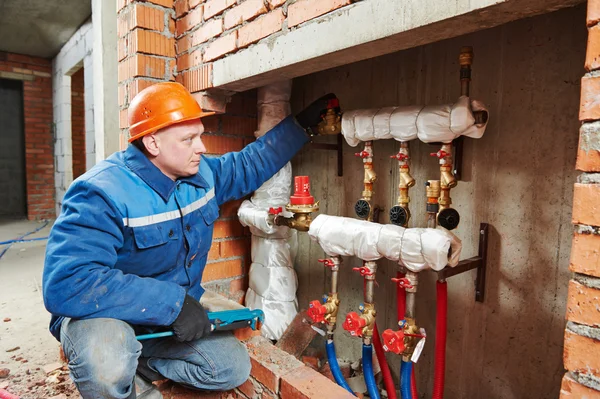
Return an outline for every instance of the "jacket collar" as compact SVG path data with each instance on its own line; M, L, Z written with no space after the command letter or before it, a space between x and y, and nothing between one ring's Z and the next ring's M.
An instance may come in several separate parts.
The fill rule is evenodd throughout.
M199 172L195 175L178 179L177 181L174 181L163 173L149 160L145 154L134 145L129 145L124 152L124 163L149 186L161 196L166 203L168 201L176 187L181 182L185 182L201 188L207 188L208 184L205 179L201 176Z

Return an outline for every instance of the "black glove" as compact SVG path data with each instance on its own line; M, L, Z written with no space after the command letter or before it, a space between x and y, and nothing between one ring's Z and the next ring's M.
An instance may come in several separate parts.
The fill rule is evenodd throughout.
M312 130L312 134L316 134L317 130L315 127L320 123L327 110L330 100L337 100L337 97L332 92L321 97L313 102L307 107L295 115L295 117L299 124L306 130ZM340 113L339 104L336 108L336 112Z
M186 295L182 308L178 316L171 326L173 330L176 340L182 342L196 340L208 335L211 331L211 325L208 318L207 313L200 303L192 297L188 295Z

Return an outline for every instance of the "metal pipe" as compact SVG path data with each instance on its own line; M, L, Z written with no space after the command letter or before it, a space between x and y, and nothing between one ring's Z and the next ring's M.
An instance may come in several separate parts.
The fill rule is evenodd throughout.
M473 59L473 48L469 46L466 46L461 48L459 59L459 63L461 67L460 70L461 95L469 97L470 93L471 70L471 66Z
M365 262L364 266L370 270L371 274L365 276L366 283L364 297L365 303L372 304L374 301L375 274L377 269L377 265L376 262L371 261L369 262Z

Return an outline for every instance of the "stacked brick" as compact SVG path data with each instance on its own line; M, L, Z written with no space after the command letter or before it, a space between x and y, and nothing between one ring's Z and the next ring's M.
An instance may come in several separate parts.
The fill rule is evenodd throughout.
M54 142L52 129L53 121L52 94L52 66L50 60L34 57L0 52L0 78L23 80L24 111L25 119L24 124L25 138L27 214L29 220L49 219L55 217L54 158Z
M569 269L574 273L569 285L567 309L567 323L564 345L564 366L567 371L562 383L561 398L600 398L600 200L600 24L600 0L589 0L588 5L588 15L587 22L589 33L585 67L587 72L582 80L580 112L581 128L576 168L583 172L575 185L572 218L575 228Z
M118 92L120 112L120 127L122 131L121 144L126 143L128 122L127 121L127 106L139 91L157 82L164 81L173 81L176 67L175 52L175 26L173 4L173 0L159 0L145 1L117 0L118 22L117 28L118 38L118 75L119 87Z
M243 49L265 38L271 39L299 26L303 23L349 4L353 0L179 0L175 0L177 67L177 80L194 92L202 91L212 87L212 66L214 61Z
M298 360L291 355L273 346L271 342L262 337L258 336L244 342L250 355L252 366L251 376L246 382L236 389L228 392L217 392L205 393L193 392L167 382L159 387L165 399L274 399L278 398L293 399L346 399L355 398L355 396L346 391L327 378Z

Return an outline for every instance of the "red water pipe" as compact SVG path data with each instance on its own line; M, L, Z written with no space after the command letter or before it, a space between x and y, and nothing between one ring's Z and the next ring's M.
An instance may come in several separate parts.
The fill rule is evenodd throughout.
M373 339L373 345L375 349L376 355L382 374L385 388L388 394L388 399L397 399L395 385L393 381L385 355L377 327L377 323L374 324ZM366 278L363 283L363 290L366 291Z
M443 282L437 281L436 285L437 297L436 333L435 352L434 385L432 399L442 399L444 394L445 372L446 341L447 327L447 284L444 280Z
M381 341L377 327L377 324L375 323L373 334L373 343L378 361L380 366L383 378L384 385L386 390L388 394L388 399L397 399L395 386L387 361L383 347Z
M12 394L3 389L0 389L0 399L20 399L19 397Z

